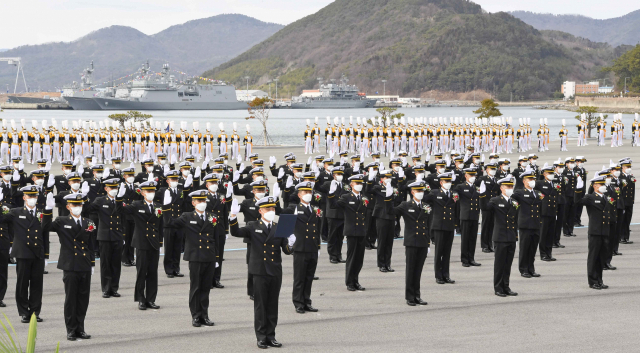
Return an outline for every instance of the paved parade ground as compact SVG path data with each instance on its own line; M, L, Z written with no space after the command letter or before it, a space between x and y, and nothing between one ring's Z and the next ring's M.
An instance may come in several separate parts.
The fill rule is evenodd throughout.
M427 306L407 307L404 298L405 257L401 239L395 241L392 262L395 273L380 273L376 265L375 250L367 250L359 282L367 289L362 292L348 292L344 282L345 264L331 264L323 246L312 291L313 306L320 310L316 313L297 314L291 301L293 274L291 256L283 256L283 280L276 337L284 346L281 350L300 352L320 351L356 352L411 351L500 352L630 352L639 350L640 341L640 211L637 207L632 220L631 245L620 244L621 256L614 257L612 263L618 270L604 272L603 280L611 288L604 290L589 289L587 281L587 228L576 228L577 237L560 239L565 249L552 249L556 262L543 262L536 258L536 270L542 277L529 279L519 276L516 259L512 268L511 288L520 294L516 297L496 297L493 288L493 254L482 253L478 244L475 258L483 266L465 268L460 265L460 236L455 236L451 258L451 277L457 283L441 285L435 283L433 268L433 251L428 255L422 278L422 299L428 302ZM257 350L253 322L253 303L246 294L247 267L243 239L230 237L227 241L221 281L225 288L211 290L209 316L215 323L214 327L192 328L188 303L189 281L187 262L182 261L183 278L167 278L159 265L158 310L139 311L133 297L136 267L123 267L119 292L123 297L103 299L101 295L98 262L92 281L91 297L85 324L86 331L92 339L67 342L63 314L64 291L61 271L51 262L44 277L44 290L41 316L44 320L38 327L37 352L51 352L60 341L60 352L228 352ZM613 158L632 157L636 174L640 174L640 148L632 148L628 140L619 148L597 147L592 139L589 146L578 147L570 140L568 152L559 153L559 141L551 141L551 151L539 153L538 165L570 156L585 156L589 179ZM14 297L16 280L15 268L10 266L5 312L11 321L23 346L26 341L28 324L20 324ZM302 147L255 149L265 161L274 154L280 163L284 154L293 150L299 162L307 162ZM52 232L50 262L57 261L59 245L57 236ZM60 174L60 164L54 164L50 173ZM501 155L516 162L519 154ZM581 221L586 225L588 216L585 210ZM276 180L268 174L270 185ZM346 259L346 243L342 255Z

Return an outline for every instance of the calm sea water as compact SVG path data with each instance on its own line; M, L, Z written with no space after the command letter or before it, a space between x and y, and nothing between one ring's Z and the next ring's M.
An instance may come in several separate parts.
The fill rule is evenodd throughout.
M313 125L314 117L319 116L319 125L323 130L326 126L326 117L345 117L345 121L349 122L349 116L353 117L354 125L358 116L370 118L378 115L374 109L330 110L305 110L275 109L271 111L268 123L268 131L275 144L287 145L303 145L303 133L308 118ZM256 142L260 141L261 124L254 120L244 120L249 114L245 111L150 111L145 113L153 115L154 121L175 121L175 126L179 127L181 121L187 121L189 131L193 122L198 121L202 132L208 121L214 133L218 133L218 123L223 122L227 132L231 132L233 121L238 124L238 133L242 136L245 131L245 125L249 123ZM565 118L570 137L577 137L577 131L574 118L577 113L561 110L542 110L525 107L502 107L501 111L505 117L512 117L516 126L519 118L531 118L531 124L534 130L538 128L540 118L547 118L549 122L552 140L558 139L558 132L562 124L561 120ZM13 110L9 109L0 114L0 118L9 120L14 119L19 126L21 119L25 119L27 126L31 126L31 121L35 119L40 124L44 118L50 122L53 117L58 121L59 127L62 120L90 120L95 121L104 120L110 114L119 112L113 111L32 110ZM421 108L402 108L397 111L404 113L406 117L469 117L474 118L473 107L425 107ZM630 127L633 120L633 114L624 114L622 119L626 126ZM630 131L628 127L625 138L629 138ZM607 120L610 124L612 120L611 116Z

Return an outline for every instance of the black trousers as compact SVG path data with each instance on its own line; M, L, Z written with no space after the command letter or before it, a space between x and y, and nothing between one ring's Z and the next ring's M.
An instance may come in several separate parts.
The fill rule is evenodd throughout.
M573 234L575 221L575 207L574 203L573 198L567 200L567 203L563 206L565 206L565 212L563 226L563 233L568 235Z
M322 212L323 210L323 215L321 221L321 236L322 240L326 242L328 239L328 219L326 216L324 208L321 207Z
M145 303L150 302L155 302L158 288L158 274L159 250L154 249L146 250L136 249L136 266L137 274L135 286L134 301Z
M555 237L555 216L543 216L540 231L540 239L539 246L540 254L541 258L550 257L552 256L552 248Z
M133 220L129 220L125 219L123 222L124 245L122 249L122 261L126 263L134 263L134 250L131 244L132 242L132 237L135 227L135 223Z
M89 303L91 282L91 271L63 271L63 280L65 293L64 312L65 325L68 333L79 333L85 331L84 324L85 319Z
M558 204L557 207L557 217L554 226L553 240L553 244L557 244L560 243L561 235L565 217L565 214L566 204Z
M317 267L318 257L318 253L314 251L315 252L294 252L293 257L293 288L292 297L293 303L296 308L302 308L312 303L310 298L313 279Z
M390 266L393 246L394 240L394 226L395 220L390 220L386 219L376 218L376 227L378 240L377 257L377 267L383 267Z
M365 236L347 236L347 252L346 269L345 284L354 286L359 283L359 274L362 268L363 264L365 248L364 244Z
M604 235L588 235L588 256L587 263L588 281L589 285L599 284L603 283L602 277L603 269L607 263L608 253L608 237Z
M254 325L256 336L258 341L269 340L275 339L275 329L277 325L278 317L278 303L282 280L282 276L274 276L254 275Z
M92 247L91 249L94 249L95 254L96 252L96 257L99 258L99 243L97 239L97 231L96 233L95 231L90 233L90 243ZM99 218L97 214L95 213L91 213L86 217L92 220L96 226L97 227L99 227Z
M617 220L615 223L615 230L613 238L610 238L610 245L612 248L616 253L619 249L620 240L623 239L623 235L625 232L625 218L626 218L624 213L626 209L616 209L617 216Z
M247 295L251 296L254 294L253 287L253 275L249 272L248 271L247 284ZM247 245L246 262L248 266L249 262L251 251L251 245L249 242Z
M226 234L223 232L218 232L218 235L216 239L216 253L217 251L216 260L218 263L218 267L214 269L214 274L213 281L219 282L221 278L221 272L223 263L224 255L224 249L226 242Z
M516 243L514 242L494 242L495 248L494 273L494 288L495 292L505 292L510 290L509 284L510 282L510 278L511 268L515 253Z
M491 213L486 211L482 211L481 232L481 249L493 249L492 242L492 237L494 222L493 217Z
M16 270L17 278L15 296L19 315L29 317L34 313L38 316L40 312L42 304L43 279L44 263L44 259L35 258L31 259L17 258Z
M519 257L518 266L521 274L526 273L532 274L535 273L535 267L534 265L536 253L540 239L540 231L537 229L519 229Z
M405 299L409 301L414 301L418 298L421 298L420 284L422 271L428 252L428 247L416 247L408 246L405 248L406 260L405 291Z
M583 205L578 203L574 203L575 215L574 223L580 222L581 224L581 218L583 211Z
M172 275L176 273L180 272L180 259L182 248L182 239L179 232L174 229L165 229L164 245L164 259L163 261L165 273L168 275Z
M461 262L464 264L468 264L473 261L475 261L475 254L477 238L478 228L478 220L462 220L460 225L461 235Z
M633 205L631 206L626 206L624 211L623 226L623 230L621 236L621 240L629 241L630 231L630 226L631 220L633 213Z
M395 238L400 237L401 230L400 221L401 217L400 215L396 215L395 217L394 236ZM406 200L406 197L405 198Z
M102 292L113 293L118 291L119 287L119 282L121 274L122 241L99 241L100 261L100 275Z
M327 251L331 261L333 259L338 260L342 255L342 249L344 238L343 231L344 223L344 219L327 218L328 222L328 232Z
M376 220L377 218L373 216L373 210L367 209L365 218L366 230L366 240L365 245L370 247L376 244L376 240L378 236L376 229Z
M9 249L0 249L0 300L4 300L8 285L8 275L9 253Z
M435 276L436 279L444 279L450 277L449 270L451 249L454 236L454 231L432 230L436 243L434 264Z
M215 266L215 261L211 262L202 262L190 261L188 265L189 267L190 284L189 295L189 306L192 318L195 319L208 319L209 297Z

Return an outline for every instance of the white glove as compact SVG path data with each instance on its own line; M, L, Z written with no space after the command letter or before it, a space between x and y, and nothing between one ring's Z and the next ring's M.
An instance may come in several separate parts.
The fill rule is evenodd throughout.
M359 172L360 167L359 163L356 163L353 168L354 173L355 172Z
M311 156L308 158L307 165L310 165L313 159Z
M201 168L202 170L206 170L208 168L209 162L209 157L207 157L202 164Z
M19 174L18 170L14 170L13 175L13 181L19 181L20 179L20 172Z
M429 161L431 156L430 154L427 154L426 161L425 159L425 164L428 164Z
M11 254L12 248L11 246L10 249L9 254Z
M279 170L278 174L277 179L281 179L284 175L285 173L283 168L279 168Z
M193 175L189 174L184 184L184 188L188 188L192 185L193 181Z
M155 177L153 173L148 173L147 181L154 181L155 179Z
M241 158L240 154L238 154L237 159L237 164L240 164L242 161L242 156Z
M80 156L76 156L74 160L73 161L73 166L75 166L79 165L81 161L80 160Z
M177 160L177 158L176 154L174 154L171 156L171 160L170 162L171 164L175 164Z
M21 160L19 163L19 170L24 170L24 162Z
M219 267L219 263L217 261L215 264L215 268L218 268Z
M169 165L165 164L163 169L164 169L163 171L165 174L169 172L170 172L170 168Z
M103 179L107 179L109 177L110 173L110 169L107 167L105 167L103 171Z
M296 240L296 236L293 234L291 234L288 238L288 246L291 247L293 246Z
M84 169L82 165L79 165L76 169L80 176L82 176L83 172L84 174Z
M236 170L236 171L233 172L233 178L232 180L234 183L238 181L240 177L240 172Z
M0 201L2 201L4 196L3 193L2 188L0 188Z
M50 171L51 167L51 163L48 159L47 161L44 169L47 171Z
M93 276L94 272L94 268L96 267L91 267L91 273Z
M373 181L375 179L375 175L373 171L371 171L368 176L368 180L371 181Z
M84 196L85 195L89 192L90 188L88 182L86 181L85 180L82 184L81 188L81 192Z
M386 185L385 196L388 197L392 196L393 192L393 188L389 185Z
M273 197L278 198L280 196L281 192L280 188L277 182L275 182L273 188Z
M48 263L48 259L45 259L44 261L45 269L47 267Z
M54 186L55 185L55 181L54 176L50 174L48 177L47 188L50 188Z
M481 162L484 163L485 159L485 157L483 153L481 156Z
M293 178L289 175L286 182L285 188L288 189L292 187L293 185Z
M270 166L275 166L276 162L276 157L274 156L270 156L269 159Z
M168 188L165 192L163 203L163 205L166 205L171 204L172 200L171 193L169 189Z
M53 193L48 193L47 196L46 200L46 204L45 209L48 210L52 210L55 205L55 202L53 197Z
M329 194L334 194L338 187L338 182L335 180L334 179L331 183L330 187Z
M390 187L391 185L392 180L391 178L387 178L384 184L385 184L386 187Z
M238 171L242 172L242 170L243 172L245 168L245 164L243 163L241 163L238 169Z
M94 157L92 157L91 163L90 163L92 167L97 164L97 159L94 155Z
M195 170L194 174L194 178L199 179L201 176L201 168L199 167L198 166Z
M405 176L404 170L402 169L401 168L398 172L398 177L400 178L404 178Z
M582 176L578 176L576 185L576 189L581 189L584 185L584 183L581 177Z
M121 183L119 189L117 196L117 198L120 198L124 196L126 192L126 188L124 183Z
M135 166L134 162L131 162L129 166L129 168L135 168Z
M484 194L486 192L486 188L485 183L483 180L480 185L479 190L480 194Z
M228 240L229 236L228 234L225 234L225 240Z
M233 195L233 186L229 185L229 187L227 187L226 195L226 199L228 199L232 197Z
M456 173L453 173L452 176L452 182L455 182L456 178Z
M235 218L236 216L240 211L240 206L238 203L237 199L234 199L232 202L230 210L230 218Z

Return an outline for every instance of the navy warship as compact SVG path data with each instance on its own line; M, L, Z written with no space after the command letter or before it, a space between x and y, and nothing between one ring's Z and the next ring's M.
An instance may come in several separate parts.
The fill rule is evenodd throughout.
M343 74L339 83L335 83L335 80L331 80L331 83L323 84L322 78L319 78L320 83L319 88L319 95L314 97L293 97L291 104L291 109L337 109L360 108L373 108L376 102L376 99L368 99L364 94L360 93L357 86L353 85L348 85L348 78Z
M81 82L79 83L75 81L70 85L63 86L61 95L61 99L67 102L72 109L77 110L101 110L100 106L92 98L101 93L93 87L92 77L94 70L93 60L89 67L83 70L81 77Z

